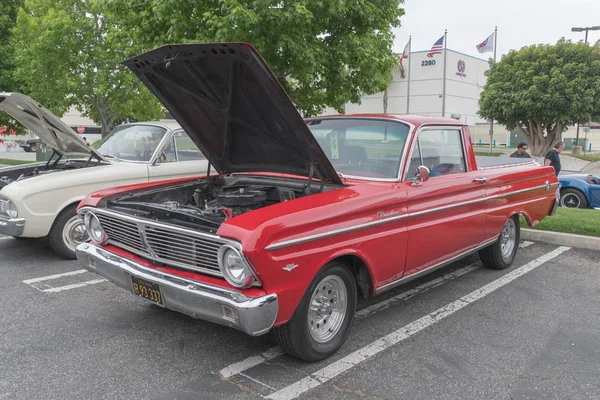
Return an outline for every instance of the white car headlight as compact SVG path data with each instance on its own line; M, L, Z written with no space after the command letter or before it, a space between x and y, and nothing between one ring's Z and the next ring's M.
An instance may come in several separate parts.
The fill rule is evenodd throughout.
M0 196L0 213L6 214L7 215L11 218L17 218L18 216L18 211L16 206L12 201L7 198L3 196Z
M247 288L253 285L257 280L255 275L251 268L241 253L235 248L229 245L223 245L219 250L218 254L219 264L221 270L226 280L233 286L240 288Z
M87 212L84 217L84 223L89 235L91 239L95 244L102 245L106 243L108 239L108 237L101 224L98 218L95 214L91 212Z
M18 211L16 206L12 201L8 200L5 207L6 207L6 213L12 218L17 218L18 216Z

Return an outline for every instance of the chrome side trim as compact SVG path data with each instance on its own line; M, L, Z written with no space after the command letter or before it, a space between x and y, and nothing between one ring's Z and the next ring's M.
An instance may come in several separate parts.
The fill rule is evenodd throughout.
M497 241L497 237L483 243L472 249L459 254L449 259L437 264L430 267L426 269L387 284L381 287L376 289L376 296L384 292L423 276L438 269L448 265L466 256L474 253L492 244Z
M312 241L319 239L344 233L360 229L362 229L408 218L411 214L406 214L362 224L339 229L328 232L312 235L301 238L271 244L264 248L267 250L273 250L294 245Z
M530 160L532 161L518 163L506 164L494 166L484 167L480 167L479 166L478 171L488 170L491 170L509 167L520 166L536 164L541 165L534 160Z
M366 228L386 223L409 218L446 210L463 206L470 205L506 197L513 195L536 190L546 188L546 184L492 196L488 196L463 202L434 208L413 213L409 213L391 218L384 219L340 229L290 240L273 243L265 247L266 250L274 250L294 245L308 242L336 235Z

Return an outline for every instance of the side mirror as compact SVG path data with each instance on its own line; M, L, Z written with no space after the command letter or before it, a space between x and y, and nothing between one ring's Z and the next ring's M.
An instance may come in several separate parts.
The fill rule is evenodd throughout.
M412 186L421 186L423 182L425 182L429 179L430 175L430 172L428 168L424 166L419 166L417 169L417 174L415 179L412 184Z

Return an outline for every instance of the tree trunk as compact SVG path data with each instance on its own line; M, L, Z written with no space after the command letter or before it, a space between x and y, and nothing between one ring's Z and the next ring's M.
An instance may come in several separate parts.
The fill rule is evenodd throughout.
M115 126L114 120L115 122L116 113L113 111L107 109L106 105L108 98L105 98L95 104L98 116L100 120L101 132L102 138L106 137Z
M517 126L520 131L528 138L528 143L531 154L535 157L544 157L557 141L561 140L563 127L561 124L552 124L546 125L538 124L533 121L527 121L524 123L518 123Z

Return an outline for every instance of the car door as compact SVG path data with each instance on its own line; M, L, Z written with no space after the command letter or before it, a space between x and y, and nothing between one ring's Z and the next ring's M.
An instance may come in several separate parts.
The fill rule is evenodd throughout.
M155 153L155 161L148 165L148 173L150 181L156 181L174 178L185 177L201 176L206 173L208 165L208 161L189 137L185 131L181 130L176 130Z
M407 182L407 209L410 216L407 221L408 240L405 276L420 272L450 260L479 245L486 240L486 234L483 229L486 217L485 184L481 180L478 171L471 171L466 158L465 153L462 126L427 126L419 130L409 152L410 156L403 180ZM422 165L430 169L430 179L417 185L412 183L416 175L416 169Z

